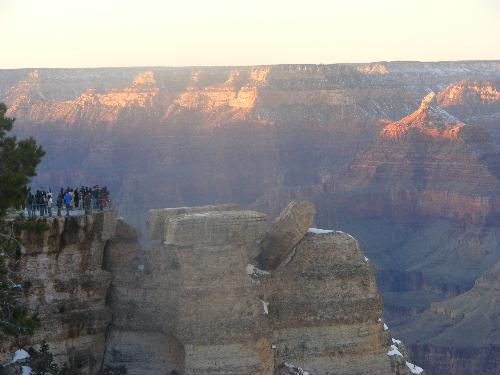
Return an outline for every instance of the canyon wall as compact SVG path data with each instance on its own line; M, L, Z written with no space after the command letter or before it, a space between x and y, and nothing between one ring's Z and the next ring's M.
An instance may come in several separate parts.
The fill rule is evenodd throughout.
M278 374L287 366L301 368L313 374L370 374L411 373L403 354L387 355L392 342L381 321L382 307L372 268L351 236L342 232L309 230L313 217L312 205L303 203L292 203L268 229L266 214L244 210L232 205L152 210L148 219L150 238L154 241L152 247L141 255L130 228L117 229L117 240L112 240L105 262L115 276L111 290L110 306L114 312L114 319L108 335L105 368L110 373L157 374L160 370L186 374Z
M46 341L55 357L56 361L73 367L83 374L97 374L102 365L107 327L111 323L112 313L105 300L112 280L112 274L102 269L103 255L109 240L115 236L116 215L112 212L104 212L99 214L44 219L49 228L40 234L26 231L22 234L23 246L19 255L13 262L13 275L22 288L23 294L20 301L30 312L38 312L41 324L32 337L22 337L20 342L2 343L3 364L11 353L16 347L26 347Z
M375 268L385 305L384 316L398 335L436 302L456 297L473 288L478 278L500 260L499 201L500 147L500 65L499 61L433 62L382 62L369 64L293 65L238 67L65 69L0 70L0 99L10 105L9 115L17 117L16 127L20 135L34 135L48 151L34 184L42 186L93 184L107 185L112 191L114 202L127 221L146 234L145 219L150 208L233 202L276 217L292 199L313 201L317 208L316 221L320 226L345 230L357 238ZM463 349L450 340L440 351L461 353L471 364L470 373L489 339L485 336L476 350L470 345ZM434 355L421 355L424 367L442 369ZM406 338L416 354L420 347L410 335ZM462 328L456 325L457 336Z
M9 351L47 341L58 363L68 365L79 374L290 374L386 374L423 374L423 370L409 362L406 347L398 340L392 339L382 318L382 305L371 264L363 255L355 239L346 233L311 228L315 208L308 202L292 202L269 227L266 214L240 209L235 205L192 207L152 210L148 220L151 247L144 251L138 244L137 231L110 211L88 215L44 219L49 228L40 234L23 232L24 246L15 262L15 274L24 291L21 303L40 314L41 325L32 336L2 348L5 364ZM12 364L0 370L3 373L14 368Z

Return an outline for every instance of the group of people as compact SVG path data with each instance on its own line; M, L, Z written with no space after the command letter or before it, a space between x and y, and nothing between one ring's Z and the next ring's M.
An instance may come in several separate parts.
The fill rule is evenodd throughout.
M85 214L91 214L93 210L103 210L109 207L110 202L109 195L109 191L106 186L100 188L97 184L93 187L81 186L80 189L76 188L61 188L55 199L51 190L38 189L34 194L29 188L27 195L26 202L26 209L29 216L37 216L37 211L40 217L47 216L52 217L54 209L57 209L57 216L61 216L64 207L66 210L66 216L70 216L70 211L75 210L84 210Z

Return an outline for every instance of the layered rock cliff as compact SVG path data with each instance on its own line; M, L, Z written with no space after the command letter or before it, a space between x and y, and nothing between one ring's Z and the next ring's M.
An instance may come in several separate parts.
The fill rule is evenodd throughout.
M453 298L431 304L433 306L400 332L403 337L413 342L413 351L418 355L419 360L432 361L435 365L429 373L437 374L449 372L456 374L492 374L500 372L500 337L499 333L500 289L500 263L497 263L479 278L472 289Z
M25 347L38 344L45 340L48 344L57 362L66 364L83 374L96 374L101 369L104 354L106 329L111 322L111 310L106 304L106 296L113 276L102 268L103 255L109 240L115 236L116 217L111 211L92 215L44 219L49 228L42 233L24 232L21 237L24 245L19 256L13 265L15 280L22 286L23 296L20 302L30 310L38 313L41 324L33 336L21 338L20 342L12 342L10 348L6 342L2 345L4 364L10 352L20 346Z
M306 374L422 374L423 370L409 362L405 346L398 340L392 339L382 319L382 306L372 267L361 251L355 239L346 233L312 228L314 208L310 202L292 202L269 227L264 213L239 209L237 205L226 205L152 210L148 220L151 248L145 251L137 244L137 232L111 211L89 215L44 219L49 228L40 234L23 232L24 247L15 263L15 277L22 285L24 293L21 303L40 314L41 326L34 335L2 348L4 357L19 347L26 347L47 341L58 363L65 363L77 374ZM15 369L16 363L10 363L3 371Z
M155 374L159 372L193 374L276 374L301 369L312 374L370 374L411 373L402 353L389 355L391 341L380 320L382 308L371 265L364 258L355 240L346 233L308 229L312 222L310 206L293 203L267 230L266 215L253 211L246 211L230 205L157 210L152 211L148 220L151 238L156 241L152 248L141 255L129 229L118 229L118 240L111 243L105 260L115 276L110 299L114 317L107 341L105 368L110 373ZM258 268L258 259L264 260L267 272ZM271 237L275 246L268 246Z
M13 106L9 113L17 118L16 126L22 133L36 136L48 151L36 182L43 186L98 183L108 185L127 221L142 229L149 208L232 202L277 216L291 199L309 199L317 204L316 220L319 226L342 229L354 234L375 266L386 308L386 318L397 332L435 302L462 294L474 286L475 280L499 259L498 194L500 132L498 98L500 70L498 61L429 63L406 62L359 64L234 67L0 70L0 98ZM430 90L436 93L435 99L421 103ZM425 356L425 368L433 367L433 356Z

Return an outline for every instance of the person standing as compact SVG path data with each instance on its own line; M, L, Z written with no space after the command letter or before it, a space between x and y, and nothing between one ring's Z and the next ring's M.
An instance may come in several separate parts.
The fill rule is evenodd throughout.
M38 203L39 207L39 212L41 217L44 217L45 215L46 203L46 194L44 190L42 189L40 192Z
M79 190L78 192L78 188L77 187L74 191L74 201L75 209L79 209L80 195Z
M63 203L63 196L64 196L63 192L63 188L61 188L57 198L56 204L57 206L57 216L60 217L61 215L61 211Z
M48 216L51 217L52 217L52 210L53 200L51 190L49 190L49 192L47 196L47 200Z
M70 212L72 198L70 192L68 188L64 196L64 202L66 207L67 213L66 211L66 216L70 216L69 212Z
M92 205L91 207L92 201L92 196L90 191L89 190L85 190L85 192L83 196L83 203L85 211L85 214L88 215L92 213Z
M34 212L35 214L32 216L36 216L36 210L37 212L39 209L39 203L41 199L41 194L40 190L37 190L34 197Z
M70 205L73 210L75 206L74 205L74 192L72 188L69 192L69 193L71 197L71 201Z

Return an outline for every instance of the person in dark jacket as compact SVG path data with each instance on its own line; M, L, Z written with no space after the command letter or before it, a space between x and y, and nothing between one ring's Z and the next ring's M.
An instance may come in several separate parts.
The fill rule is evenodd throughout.
M56 201L57 211L57 216L60 217L61 215L61 211L63 203L63 196L64 198L63 188L61 188Z
M80 198L80 194L78 189L77 187L74 191L74 203L75 209L78 209L79 207Z
M34 195L33 195L30 190L28 193L27 200L27 204L28 216L34 216Z

